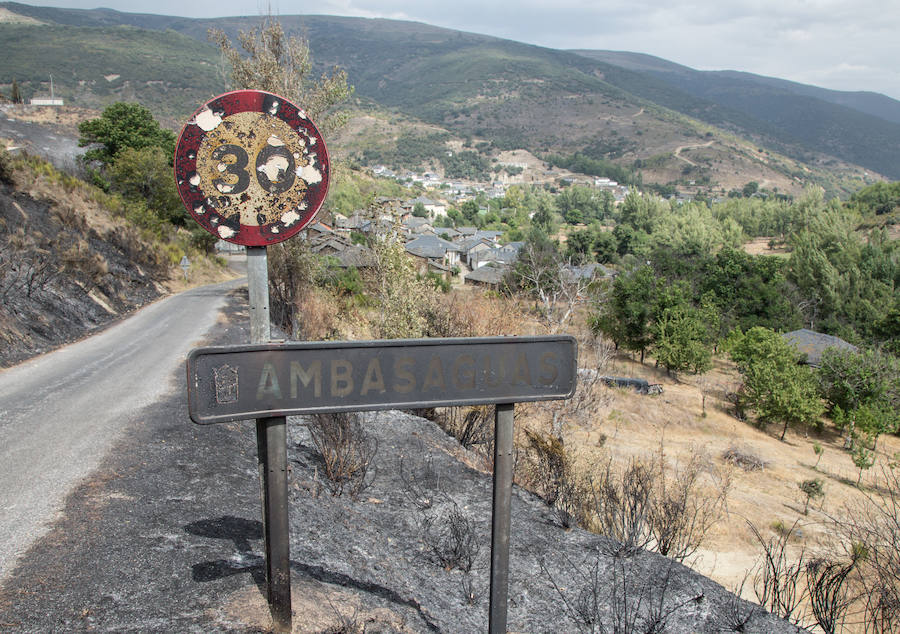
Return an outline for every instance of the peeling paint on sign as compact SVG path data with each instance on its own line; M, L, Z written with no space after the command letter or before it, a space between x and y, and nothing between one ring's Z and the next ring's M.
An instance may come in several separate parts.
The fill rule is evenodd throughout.
M222 121L222 117L216 114L208 107L203 107L196 115L194 119L195 124L203 130L208 132L216 128Z
M263 246L287 239L309 224L321 206L327 191L330 164L324 141L313 123L304 112L280 97L261 91L237 91L214 98L198 110L182 131L176 151L175 172L179 191L187 209L199 224L218 237L234 243L250 246Z

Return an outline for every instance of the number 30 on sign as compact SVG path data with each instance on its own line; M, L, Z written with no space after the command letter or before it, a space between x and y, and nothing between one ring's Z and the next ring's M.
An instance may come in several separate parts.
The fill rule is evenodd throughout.
M329 181L329 160L324 141L313 122L295 105L274 94L253 90L243 90L226 93L210 100L194 113L180 134L175 155L175 178L180 195L188 211L197 222L217 238L247 246L267 246L291 237L311 222L324 201Z

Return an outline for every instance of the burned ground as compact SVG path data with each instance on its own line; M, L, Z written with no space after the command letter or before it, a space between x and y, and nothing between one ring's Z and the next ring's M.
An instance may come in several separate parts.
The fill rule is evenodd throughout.
M105 233L90 225L82 214L73 207L49 198L37 198L13 185L0 183L0 334L0 366L7 366L94 332L122 315L159 297L165 290L157 283L168 278L168 263L160 254L151 252L142 242L135 231L122 226L109 228Z
M256 456L253 422L197 426L188 421L184 389L179 389L148 410L97 472L70 495L64 512L49 534L24 555L0 592L3 631L264 631L268 625L265 605ZM378 445L367 488L357 496L333 497L322 481L322 462L301 418L289 419L291 557L295 631L320 632L353 622L371 632L486 632L488 603L491 477L459 460L478 463L430 421L397 411L364 415L362 428ZM590 606L593 595L599 600L596 614L607 626L632 614L642 620L668 612L666 632L730 631L738 618L753 614L743 631L788 632L797 630L738 599L717 584L656 554L643 552L629 558L612 558L613 542L577 529L563 530L542 501L517 487L513 493L509 620L511 632L577 631L574 606ZM245 294L235 294L213 344L241 343L247 340ZM470 534L471 566L438 557L452 539L444 526L455 515ZM627 588L627 598L614 588Z

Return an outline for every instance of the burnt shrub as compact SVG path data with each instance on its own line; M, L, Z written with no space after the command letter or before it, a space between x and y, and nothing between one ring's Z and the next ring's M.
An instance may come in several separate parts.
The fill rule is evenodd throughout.
M338 496L346 492L355 497L371 484L372 476L370 466L377 452L377 440L364 432L357 413L351 412L313 415L306 425L315 446L322 459L327 486L333 495Z
M452 500L449 505L436 509L432 512L422 514L421 528L423 541L426 547L426 557L446 570L458 569L466 573L472 570L481 547L474 520Z

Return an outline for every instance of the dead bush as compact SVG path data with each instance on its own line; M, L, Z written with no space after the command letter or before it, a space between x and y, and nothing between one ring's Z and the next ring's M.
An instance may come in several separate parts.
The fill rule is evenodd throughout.
M863 498L858 502L846 505L838 517L831 517L831 523L837 534L841 537L849 556L857 562L855 580L861 587L863 597L866 632L896 632L900 627L900 473L896 467L884 466L879 473L875 488L870 492L863 490Z
M161 248L155 248L144 241L139 230L132 226L123 224L109 230L102 238L118 249L136 264L144 269L154 278L164 277L169 272L169 262L165 251Z
M0 148L0 183L11 184L13 177L13 171L12 158L5 148Z
M460 444L468 449L478 446L488 455L492 455L493 447L493 426L495 415L495 409L493 405L479 406L435 408L424 415L435 422L448 434L456 439Z
M474 520L451 499L449 507L437 508L430 512L423 512L421 526L422 538L427 550L427 556L435 563L447 570L458 569L467 573L472 570L481 547Z
M762 470L767 466L766 462L747 449L735 447L731 447L722 454L722 458L728 463L740 468L745 471L749 472Z
M340 310L334 297L321 289L309 286L296 305L289 306L278 303L273 304L272 311L274 321L289 332L298 340L318 341L339 338L342 324Z
M438 338L447 337L470 337L477 336L470 312L457 295L434 294L430 297L430 301L424 310L425 323L425 336Z
M671 465L667 464L662 444L655 460L648 522L653 541L652 549L678 561L684 561L698 550L708 532L723 514L731 484L728 474L715 470L703 454L694 449L686 461Z
M371 484L370 466L377 452L377 440L364 432L357 413L351 412L313 415L306 426L309 431L313 442L323 461L326 484L333 495L338 496L346 492L355 497Z
M76 207L69 203L61 203L53 206L51 212L59 221L63 225L73 229L79 233L83 234L87 233L88 225L87 221L84 215L77 210Z
M685 606L702 598L702 592L698 591L679 601L673 601L669 592L672 564L668 565L662 579L655 576L645 580L637 580L632 570L634 563L621 556L606 557L606 549L599 547L579 565L566 558L568 568L563 588L557 583L545 561L540 562L541 569L547 576L562 601L566 613L582 633L654 633L667 631L667 623L676 612Z
M852 602L848 580L849 575L855 568L856 560L852 560L848 563L827 560L823 558L817 558L808 562L806 568L807 593L810 607L816 622L826 634L833 634L843 630L848 609Z
M85 240L78 240L62 253L61 259L64 269L69 272L78 274L92 285L98 285L109 272L108 262L101 254L93 252Z
M795 559L789 556L787 549L788 543L796 527L796 523L787 530L781 532L766 540L754 525L748 522L751 530L762 549L761 559L754 569L753 578L753 588L759 604L774 614L796 624L801 623L803 615L800 607L805 598L805 590L801 581L803 573L806 568L806 554L804 550L800 551Z
M455 313L458 321L450 322L448 333L457 332L460 334L449 334L441 336L466 336L481 337L520 334L522 315L513 301L495 294L475 291L467 291L442 295L437 295L433 301L443 306L442 312Z
M402 483L404 495L421 511L429 510L442 498L446 496L442 487L440 475L435 468L433 456L429 455L419 466L411 468L406 465L402 456L398 460L398 473Z
M590 483L578 470L572 458L566 451L561 440L552 436L545 437L526 429L527 448L526 453L527 459L526 466L520 470L520 474L530 489L536 493L554 510L561 525L565 528L587 524L591 499Z
M591 482L591 487L593 500L592 519L597 524L595 528L597 532L613 539L618 543L613 554L629 556L646 547L652 540L649 524L650 508L654 474L651 466L633 457L621 472L615 471L611 460L607 462L606 466Z
M697 552L709 531L726 510L726 503L731 481L728 475L715 470L702 453L693 450L686 461L669 464L662 444L657 454L644 458L631 458L623 468L616 469L610 459L602 471L594 475L591 481L593 504L589 515L593 529L620 542L617 552L628 556L641 549L650 549L678 561L683 561Z

